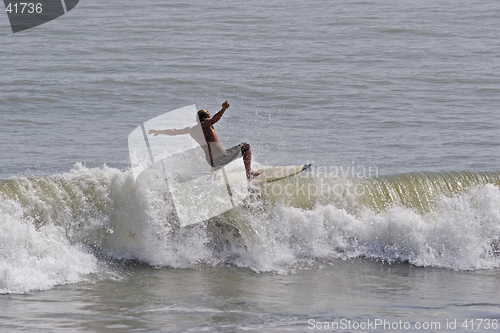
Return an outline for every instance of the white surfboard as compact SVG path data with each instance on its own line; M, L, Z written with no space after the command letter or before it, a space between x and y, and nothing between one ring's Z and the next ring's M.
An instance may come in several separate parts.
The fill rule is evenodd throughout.
M261 173L256 177L251 180L251 184L261 184L275 181L289 177L299 173L308 169L313 165L311 164L304 165L282 166L266 168L259 170Z

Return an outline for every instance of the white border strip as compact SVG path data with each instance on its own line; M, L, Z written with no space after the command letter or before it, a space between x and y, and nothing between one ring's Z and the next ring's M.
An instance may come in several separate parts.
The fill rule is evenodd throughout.
M66 0L61 0L62 5L64 10L65 15L67 12L65 1Z

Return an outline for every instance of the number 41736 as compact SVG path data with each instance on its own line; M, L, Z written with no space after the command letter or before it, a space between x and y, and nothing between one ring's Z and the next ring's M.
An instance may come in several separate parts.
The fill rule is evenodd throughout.
M32 14L36 12L37 14L42 13L42 4L40 3L13 3L15 4L9 3L7 7L6 6L6 11L10 14L14 13L15 14L20 14L27 13Z

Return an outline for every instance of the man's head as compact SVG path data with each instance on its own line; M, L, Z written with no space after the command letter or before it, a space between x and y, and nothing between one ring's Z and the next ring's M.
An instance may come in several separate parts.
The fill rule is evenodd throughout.
M207 118L210 118L210 113L206 110L202 109L197 112L197 121L201 122Z

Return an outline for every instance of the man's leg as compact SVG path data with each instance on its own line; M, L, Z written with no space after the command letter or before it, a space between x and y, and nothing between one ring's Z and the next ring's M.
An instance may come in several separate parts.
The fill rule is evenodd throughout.
M252 171L251 168L251 148L249 144L247 143L241 143L240 146L243 157L244 164L246 172L247 179L250 179L255 177L260 173L257 171Z

